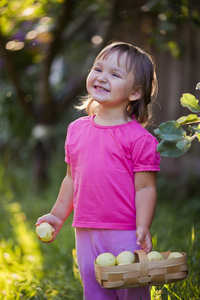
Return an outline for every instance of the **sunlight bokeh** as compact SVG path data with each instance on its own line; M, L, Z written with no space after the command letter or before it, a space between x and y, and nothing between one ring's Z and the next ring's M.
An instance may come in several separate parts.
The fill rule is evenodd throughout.
M36 277L40 277L42 274L42 256L35 236L33 232L28 227L26 223L26 218L24 214L21 210L21 207L19 203L11 203L3 205L6 213L7 213L9 217L8 226L10 226L14 236L10 236L1 240L0 245L0 299L21 299L19 291L22 291L23 289L30 290L30 297L34 296L35 291L30 287L34 282Z

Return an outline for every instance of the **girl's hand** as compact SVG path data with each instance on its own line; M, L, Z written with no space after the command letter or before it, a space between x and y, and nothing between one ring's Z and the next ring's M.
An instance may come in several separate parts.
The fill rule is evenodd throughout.
M46 222L53 226L55 230L55 234L53 239L49 242L46 242L42 241L45 243L49 243L54 241L57 235L61 229L64 222L63 220L57 217L51 213L47 214L43 216L38 219L35 225L37 226L44 222Z
M146 253L146 254L150 252L152 249L152 241L150 232L149 228L143 226L139 226L136 231L137 243L137 245L140 245L141 249L143 249Z

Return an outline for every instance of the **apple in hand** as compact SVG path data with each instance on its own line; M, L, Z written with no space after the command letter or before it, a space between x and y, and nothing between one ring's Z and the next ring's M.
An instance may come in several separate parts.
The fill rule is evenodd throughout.
M179 252L171 252L169 256L168 255L168 259L171 259L180 257L184 256Z
M48 242L52 240L55 234L55 228L54 230L53 226L46 222L44 222L42 223L36 227L36 233L39 238L43 241L46 242Z
M116 256L117 265L125 265L134 263L135 259L135 255L132 252L128 251L124 251L120 253L119 253L117 257Z
M163 256L157 251L152 251L148 253L147 256L148 261L150 261L163 260Z
M112 266L116 265L116 259L114 255L110 253L106 252L107 253L103 253L99 255L96 259L96 263L101 266Z

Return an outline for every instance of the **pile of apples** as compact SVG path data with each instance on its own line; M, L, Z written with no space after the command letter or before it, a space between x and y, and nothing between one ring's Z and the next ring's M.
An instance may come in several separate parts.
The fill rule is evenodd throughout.
M102 266L113 266L117 265L119 266L123 265L127 265L131 264L135 262L135 254L129 251L123 251L116 257L112 254L107 252L105 253L100 254L96 259L96 264ZM161 253L157 251L152 251L148 253L147 256L148 261L153 261L162 260L164 259ZM168 257L167 259L171 259L183 256L184 255L179 252L171 252Z

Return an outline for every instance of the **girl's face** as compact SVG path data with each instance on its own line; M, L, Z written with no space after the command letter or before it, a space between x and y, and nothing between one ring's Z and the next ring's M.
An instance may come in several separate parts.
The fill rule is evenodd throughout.
M129 101L133 101L138 99L135 94L134 89L134 76L132 72L128 72L126 66L126 54L121 55L120 59L118 59L118 52L116 51L112 53L105 57L103 56L98 59L95 63L87 78L87 90L93 100L97 101L101 105L106 108L115 108L119 107L125 110Z

